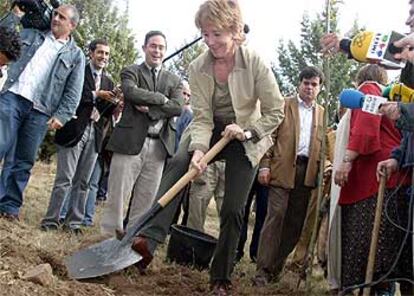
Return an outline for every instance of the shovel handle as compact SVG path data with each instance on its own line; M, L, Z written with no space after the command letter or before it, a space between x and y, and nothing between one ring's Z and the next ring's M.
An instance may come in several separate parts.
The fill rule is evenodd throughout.
M187 184L197 176L198 170L194 168L190 168L188 172L179 179L158 201L158 204L163 208L184 188ZM207 164L232 140L226 137L222 137L206 154L202 157L201 162Z
M385 187L387 178L386 175L381 175L378 193L374 223L373 227L368 260L366 272L365 283L367 284L372 282L374 270L377 247L379 236L380 226L383 207ZM369 286L363 289L363 296L369 296L370 294L371 287Z

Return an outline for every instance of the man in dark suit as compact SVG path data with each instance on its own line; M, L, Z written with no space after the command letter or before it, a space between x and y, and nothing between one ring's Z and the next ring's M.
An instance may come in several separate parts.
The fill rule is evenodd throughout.
M70 198L69 205L65 220L65 228L78 233L83 220L90 179L99 152L100 152L104 136L103 129L105 122L109 120L112 110L116 104L116 95L113 81L105 74L104 69L107 65L110 53L109 45L106 40L98 39L91 42L89 47L90 61L85 68L85 77L81 101L76 111L76 115L61 129L56 132L55 141L58 147L57 160L57 171L49 205L47 212L41 223L42 230L58 229L60 212L65 198Z
M133 225L152 205L159 185L166 157L174 154L175 138L175 130L173 117L180 115L183 103L182 92L182 84L179 77L163 68L162 63L166 50L166 39L163 33L159 31L151 31L146 34L143 50L145 54L145 62L139 65L134 64L125 68L121 73L122 87L125 103L122 118L115 128L109 141L107 149L114 152L111 162L108 186L108 196L101 223L101 229L103 233L113 235L117 232L123 232L123 207L124 200L131 196L128 220L128 225Z

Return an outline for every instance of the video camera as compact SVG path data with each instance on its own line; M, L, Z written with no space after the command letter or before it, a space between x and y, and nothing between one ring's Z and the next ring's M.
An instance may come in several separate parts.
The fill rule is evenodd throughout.
M16 0L13 5L17 5L25 14L21 20L22 26L25 28L33 28L41 30L45 30L50 29L51 18L52 16L52 11L60 6L59 0L50 0L50 5L44 0Z

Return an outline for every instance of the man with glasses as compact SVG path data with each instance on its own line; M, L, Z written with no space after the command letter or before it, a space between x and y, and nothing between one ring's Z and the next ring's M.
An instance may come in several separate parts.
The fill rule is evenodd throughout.
M43 139L48 128L56 130L62 127L74 114L81 96L84 75L85 59L81 50L76 44L71 34L75 29L79 21L79 13L73 5L62 5L53 11L50 30L43 31L29 28L24 29L19 33L22 40L22 50L21 57L9 66L8 77L0 94L0 160L2 160L12 147L16 145L12 162L9 173L5 181L4 193L0 197L0 216L13 220L19 219L19 212L23 202L23 192L28 182L31 169L35 162L37 151ZM0 21L0 25L14 28L24 14L16 4L10 13Z

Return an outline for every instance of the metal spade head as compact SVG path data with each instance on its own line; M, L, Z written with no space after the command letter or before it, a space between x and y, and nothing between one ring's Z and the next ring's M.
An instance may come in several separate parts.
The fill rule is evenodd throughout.
M65 258L65 263L68 270L69 276L75 279L81 279L92 278L104 275L121 270L129 266L134 264L142 259L142 256L131 249L131 244L133 243L124 240L120 241L115 238L112 238L93 245L86 249L77 252Z

